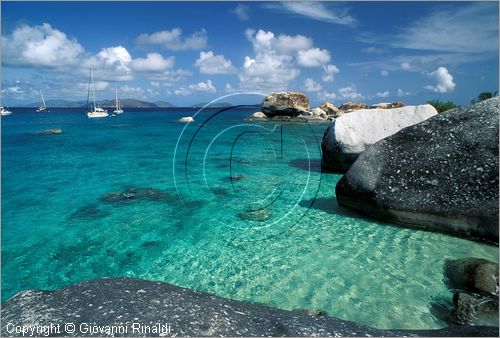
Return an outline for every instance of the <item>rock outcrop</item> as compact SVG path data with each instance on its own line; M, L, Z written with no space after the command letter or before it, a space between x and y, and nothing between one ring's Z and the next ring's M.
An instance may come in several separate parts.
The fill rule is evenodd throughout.
M335 117L335 118L343 114L343 112L337 107L331 103L329 102L324 102L319 108L326 112L327 115Z
M380 103L370 106L370 108L375 109L391 109L404 107L406 105L402 102L393 102L391 103Z
M346 102L339 107L339 109L345 113L345 112L349 112L357 110L366 109L368 109L368 105L364 103L352 102Z
M468 107L454 109L407 128L371 146L363 152L336 186L337 201L342 206L391 222L425 229L445 232L456 235L498 244L499 210L499 129L498 125L499 115L498 98L493 98Z
M309 111L309 100L307 96L301 93L295 92L277 92L266 96L263 101L262 107L262 111L269 117L280 116L287 116L294 117L299 115L303 112Z
M288 311L271 308L266 306L230 300L204 293L178 287L165 283L126 278L92 280L54 291L42 291L30 290L21 292L2 305L2 314L1 330L2 336L22 336L22 333L14 333L12 328L25 326L30 327L35 323L59 325L59 331L51 332L53 336L234 336L422 336L498 336L498 327L482 326L452 326L436 330L381 330L353 322L325 316L321 311ZM117 332L117 327L126 328L126 332ZM149 330L139 331L147 326ZM91 326L95 331L88 331ZM111 331L114 325L115 331Z
M361 153L369 146L397 132L403 128L413 125L437 114L435 108L430 105L422 105L418 106L409 106L393 109L365 109L352 112L341 116L335 119L326 131L324 135L322 144L323 158L323 165L332 170L344 172L348 170L357 157Z

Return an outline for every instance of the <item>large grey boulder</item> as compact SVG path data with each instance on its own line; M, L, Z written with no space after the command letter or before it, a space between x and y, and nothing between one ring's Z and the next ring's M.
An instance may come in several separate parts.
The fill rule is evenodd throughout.
M295 92L277 92L266 96L263 101L262 107L262 111L269 117L280 116L287 116L294 117L300 115L301 113L309 111L309 100L307 96L301 93Z
M489 242L498 243L499 211L499 155L498 120L499 116L498 98L493 98L468 107L454 109L407 128L376 143L363 152L336 186L336 195L339 204L386 221L431 230L435 230Z
M392 109L364 109L355 111L336 118L325 132L322 143L323 165L330 169L343 172L347 171L358 156L361 153L369 146L397 132L403 128L413 125L437 114L437 112L433 106L429 105L421 105L417 106L409 106Z
M353 322L325 316L321 311L301 310L289 311L272 308L266 306L230 300L204 293L178 287L165 283L126 278L92 280L54 291L29 290L21 292L2 305L1 336L23 336L22 332L12 332L17 327L36 328L35 324L46 325L47 331L52 328L51 336L240 336L352 336L498 336L498 327L484 326L452 326L436 330L381 330ZM42 336L43 332L34 335ZM28 330L25 335L30 335Z

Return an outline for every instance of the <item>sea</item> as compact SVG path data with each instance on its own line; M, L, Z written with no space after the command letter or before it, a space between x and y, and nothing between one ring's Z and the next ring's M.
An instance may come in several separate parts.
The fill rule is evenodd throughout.
M309 309L379 328L429 329L447 326L445 319L451 308L453 292L445 286L442 269L446 260L476 256L498 262L498 248L439 233L403 228L366 218L337 205L334 188L341 175L321 171L321 140L328 123L247 122L244 118L259 109L251 106L236 107L198 110L192 108L126 109L122 115L100 119L88 119L83 109L53 109L47 113L37 113L28 108L13 108L13 115L1 117L1 269L2 303L25 289L54 290L87 280L105 277L130 277L165 282L227 298L268 305L282 309ZM178 118L194 115L193 123L179 123Z

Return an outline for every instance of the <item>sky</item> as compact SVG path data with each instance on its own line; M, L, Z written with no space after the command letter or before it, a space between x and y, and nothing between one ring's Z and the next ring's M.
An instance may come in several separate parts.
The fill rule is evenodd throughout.
M499 75L499 2L17 2L1 1L2 105L25 104L38 101L38 91L42 90L46 99L86 100L90 66L94 68L97 100L114 98L116 87L121 98L134 98L147 101L167 101L179 106L187 106L242 92L268 93L287 90L304 92L309 98L313 107L327 101L338 104L350 101L370 103L402 101L408 104L421 104L434 99L466 104L483 91L498 91ZM255 103L237 101L238 95L224 100L236 103Z

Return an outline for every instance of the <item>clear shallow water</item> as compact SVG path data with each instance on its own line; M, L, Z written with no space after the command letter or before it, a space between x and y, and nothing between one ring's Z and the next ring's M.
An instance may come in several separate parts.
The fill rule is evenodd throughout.
M326 125L294 125L252 124L243 122L243 118L255 110L231 110L212 117L204 126L200 124L218 110L209 110L189 125L174 122L180 117L193 114L191 110L173 109L166 112L127 112L121 116L99 120L88 120L82 112L68 110L41 114L15 110L14 115L2 118L2 302L24 288L54 289L92 278L126 276L164 281L230 298L266 304L285 309L306 308L326 311L330 315L383 328L438 328L446 325L432 314L431 304L449 301L452 295L442 282L442 267L445 260L474 256L498 261L498 248L440 234L399 228L364 219L338 208L334 196L334 187L341 175L320 173L320 141ZM50 128L62 128L63 134L41 135L35 133Z

